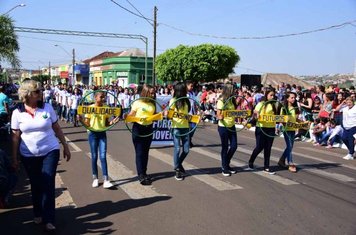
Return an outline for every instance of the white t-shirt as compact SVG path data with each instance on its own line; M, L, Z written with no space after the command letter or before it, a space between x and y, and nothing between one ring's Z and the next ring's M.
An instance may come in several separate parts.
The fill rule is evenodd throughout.
M52 94L52 90L45 89L43 92L44 97L46 98L51 97Z
M60 101L60 89L56 86L54 89L54 93L56 102L59 103Z
M60 90L59 92L60 100L62 106L65 106L67 101L67 97L66 95L67 91L63 89L64 90Z
M350 110L348 106L343 107L343 108L339 111L343 113L343 127L347 130L351 129L351 128L356 126L356 105L354 105Z
M71 98L71 106L70 108L74 110L78 108L78 105L81 99L81 95L73 95L75 94L71 95L70 100Z
M53 123L57 122L57 116L54 111L50 104L45 103L42 108L37 108L33 117L31 114L27 113L23 104L20 105L19 108L14 110L12 115L11 122L11 128L15 130L21 130L20 154L25 157L34 157L43 156L47 154L51 151L56 149L60 149L59 143L55 134L52 127Z
M107 103L110 105L115 105L116 102L117 104L117 95L115 91L113 89L112 91L108 90L107 91Z

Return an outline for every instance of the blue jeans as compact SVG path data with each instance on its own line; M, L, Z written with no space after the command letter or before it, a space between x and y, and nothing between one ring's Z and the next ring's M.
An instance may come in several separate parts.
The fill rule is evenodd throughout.
M318 141L319 144L326 144L331 134L330 130L329 132L326 132L322 133L321 137Z
M349 154L354 154L354 150L355 146L354 142L355 138L353 136L356 132L356 126L348 130L347 130L344 128L342 139L344 143L347 147L349 152Z
M227 170L229 169L231 160L237 148L237 137L236 130L235 126L230 127L226 127L218 126L218 130L220 137L222 147L221 152L221 158L222 168L223 170ZM229 146L229 141L230 143L230 149Z
M106 132L97 132L89 131L89 143L91 152L92 166L92 173L94 178L97 178L98 176L97 162L98 158L98 153L99 151L99 155L101 164L102 172L104 180L108 180L107 160L106 159L107 145L107 141Z
M136 168L138 176L147 174L147 168L149 155L149 151L151 144L153 136L151 133L152 133L153 129L153 125L144 126L137 123L134 123L132 129L132 140L134 145L135 151ZM146 137L141 137L141 136L145 136Z
M22 157L22 161L28 175L30 181L31 187L32 198L34 217L42 217L44 223L55 223L55 176L60 154L60 152L58 149L50 152L47 155L39 157Z
M249 160L249 164L253 164L259 153L263 150L264 150L264 169L269 169L270 161L271 150L274 140L273 136L275 135L275 128L264 128L256 127L255 131L256 145L255 149L253 151L251 156Z
M77 109L70 109L70 116L69 121L75 124L77 123L76 119L77 113Z
M288 164L289 163L293 163L292 152L293 147L294 145L295 135L295 131L286 131L284 134L284 139L286 144L286 148L283 153L282 155L282 159L287 159Z
M193 137L196 130L196 125L198 124L191 122L189 123L190 129L190 130L194 129L194 131L191 131L190 135L189 133L190 139L190 143L192 143L192 137Z
M175 170L180 168L181 167L184 160L188 154L189 152L190 142L190 138L189 134L185 135L183 135L189 132L189 128L173 128L173 133L174 153L174 168ZM180 142L182 142L182 146L183 146L182 152L181 153Z

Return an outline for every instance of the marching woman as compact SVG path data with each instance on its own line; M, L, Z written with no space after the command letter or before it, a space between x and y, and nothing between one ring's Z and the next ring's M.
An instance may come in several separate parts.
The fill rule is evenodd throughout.
M174 97L170 101L169 106L171 111L172 111L177 115L173 115L172 122L172 129L174 148L174 169L176 174L175 179L179 181L184 180L185 169L183 168L182 164L189 152L190 144L190 139L189 132L190 128L188 119L183 117L188 117L189 111L191 108L190 100L187 97L187 89L185 83L179 81L174 87ZM181 150L180 143L182 143L182 148Z
M223 176L231 176L231 174L235 174L237 171L230 167L230 162L237 148L237 135L235 125L235 117L228 117L223 115L223 110L235 110L237 105L236 104L236 100L233 96L234 89L231 84L226 84L223 88L221 96L218 98L217 105L218 130L221 142L222 147L221 152L221 160L222 172Z
M13 112L11 121L12 137L12 146L13 168L17 171L19 166L18 157L18 153L21 157L21 160L25 168L30 181L33 207L34 219L35 224L44 224L46 230L52 231L56 229L55 224L55 179L56 171L60 155L60 146L58 140L63 144L63 156L69 162L71 155L63 133L59 125L57 116L51 105L43 102L42 88L40 83L33 80L26 80L21 85L18 91L19 97L22 102Z
M156 105L155 101L156 97L156 93L154 87L150 85L145 84L142 89L140 95L140 99L138 99L132 103L130 113L126 116L131 116L140 118L141 120L133 123L132 130L132 140L134 145L135 151L136 166L138 177L139 182L143 185L150 185L152 182L151 178L147 174L147 168L149 155L149 151L151 144L153 136L153 122L142 119L152 116L156 111Z
M102 170L103 180L103 188L109 189L114 186L109 180L107 162L106 156L107 150L107 138L106 131L99 131L108 128L106 127L116 124L119 120L119 116L110 121L108 115L94 114L85 114L84 119L84 124L89 127L93 129L88 131L88 139L90 147L91 152L92 174L93 178L92 187L95 188L99 186L97 161L99 152L99 156ZM98 91L94 93L94 101L95 103L90 106L94 107L103 107L106 102L106 91ZM99 130L97 131L91 131L93 130ZM77 116L80 118L82 116Z
M351 96L349 96L334 110L342 112L342 126L344 130L343 132L342 139L348 150L348 154L347 155L343 157L343 159L348 160L353 160L354 158L355 141L356 127L356 106Z
M271 149L273 144L276 128L274 122L261 122L257 121L255 132L256 146L251 155L249 161L249 169L254 169L254 162L260 152L264 149L264 168L263 172L273 175L276 172L271 171L269 167L270 165L270 161ZM258 121L259 115L275 115L279 114L277 106L275 102L268 102L275 100L275 90L271 88L267 88L264 94L263 100L258 103L255 108L253 115Z
M292 155L292 151L294 143L295 137L295 133L296 129L292 127L287 126L283 135L286 144L286 148L283 153L280 159L279 160L278 165L283 168L288 168L289 171L294 173L297 172L296 166L294 165ZM297 119L297 117L300 113L298 108L295 104L296 98L296 94L292 92L287 92L285 96L284 103L285 108L281 108L281 114L284 115L288 115L289 117L289 122L296 123ZM288 167L285 163L286 158L287 159L288 165Z

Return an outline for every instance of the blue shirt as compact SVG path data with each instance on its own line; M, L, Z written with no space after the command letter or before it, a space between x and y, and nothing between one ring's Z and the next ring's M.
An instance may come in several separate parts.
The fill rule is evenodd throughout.
M0 114L5 113L7 113L5 107L5 103L8 103L9 101L7 95L3 94L5 93L0 93Z

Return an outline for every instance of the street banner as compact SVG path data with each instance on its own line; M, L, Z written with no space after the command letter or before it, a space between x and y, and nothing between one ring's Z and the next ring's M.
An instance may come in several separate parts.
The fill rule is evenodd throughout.
M171 120L165 119L162 120L153 122L153 131L154 129L153 135L152 146L162 146L173 145L173 137L170 130L172 125ZM156 112L162 112L161 107L164 109L169 106L169 102L172 98L172 96L162 96L158 95L156 98L157 103L156 108Z

